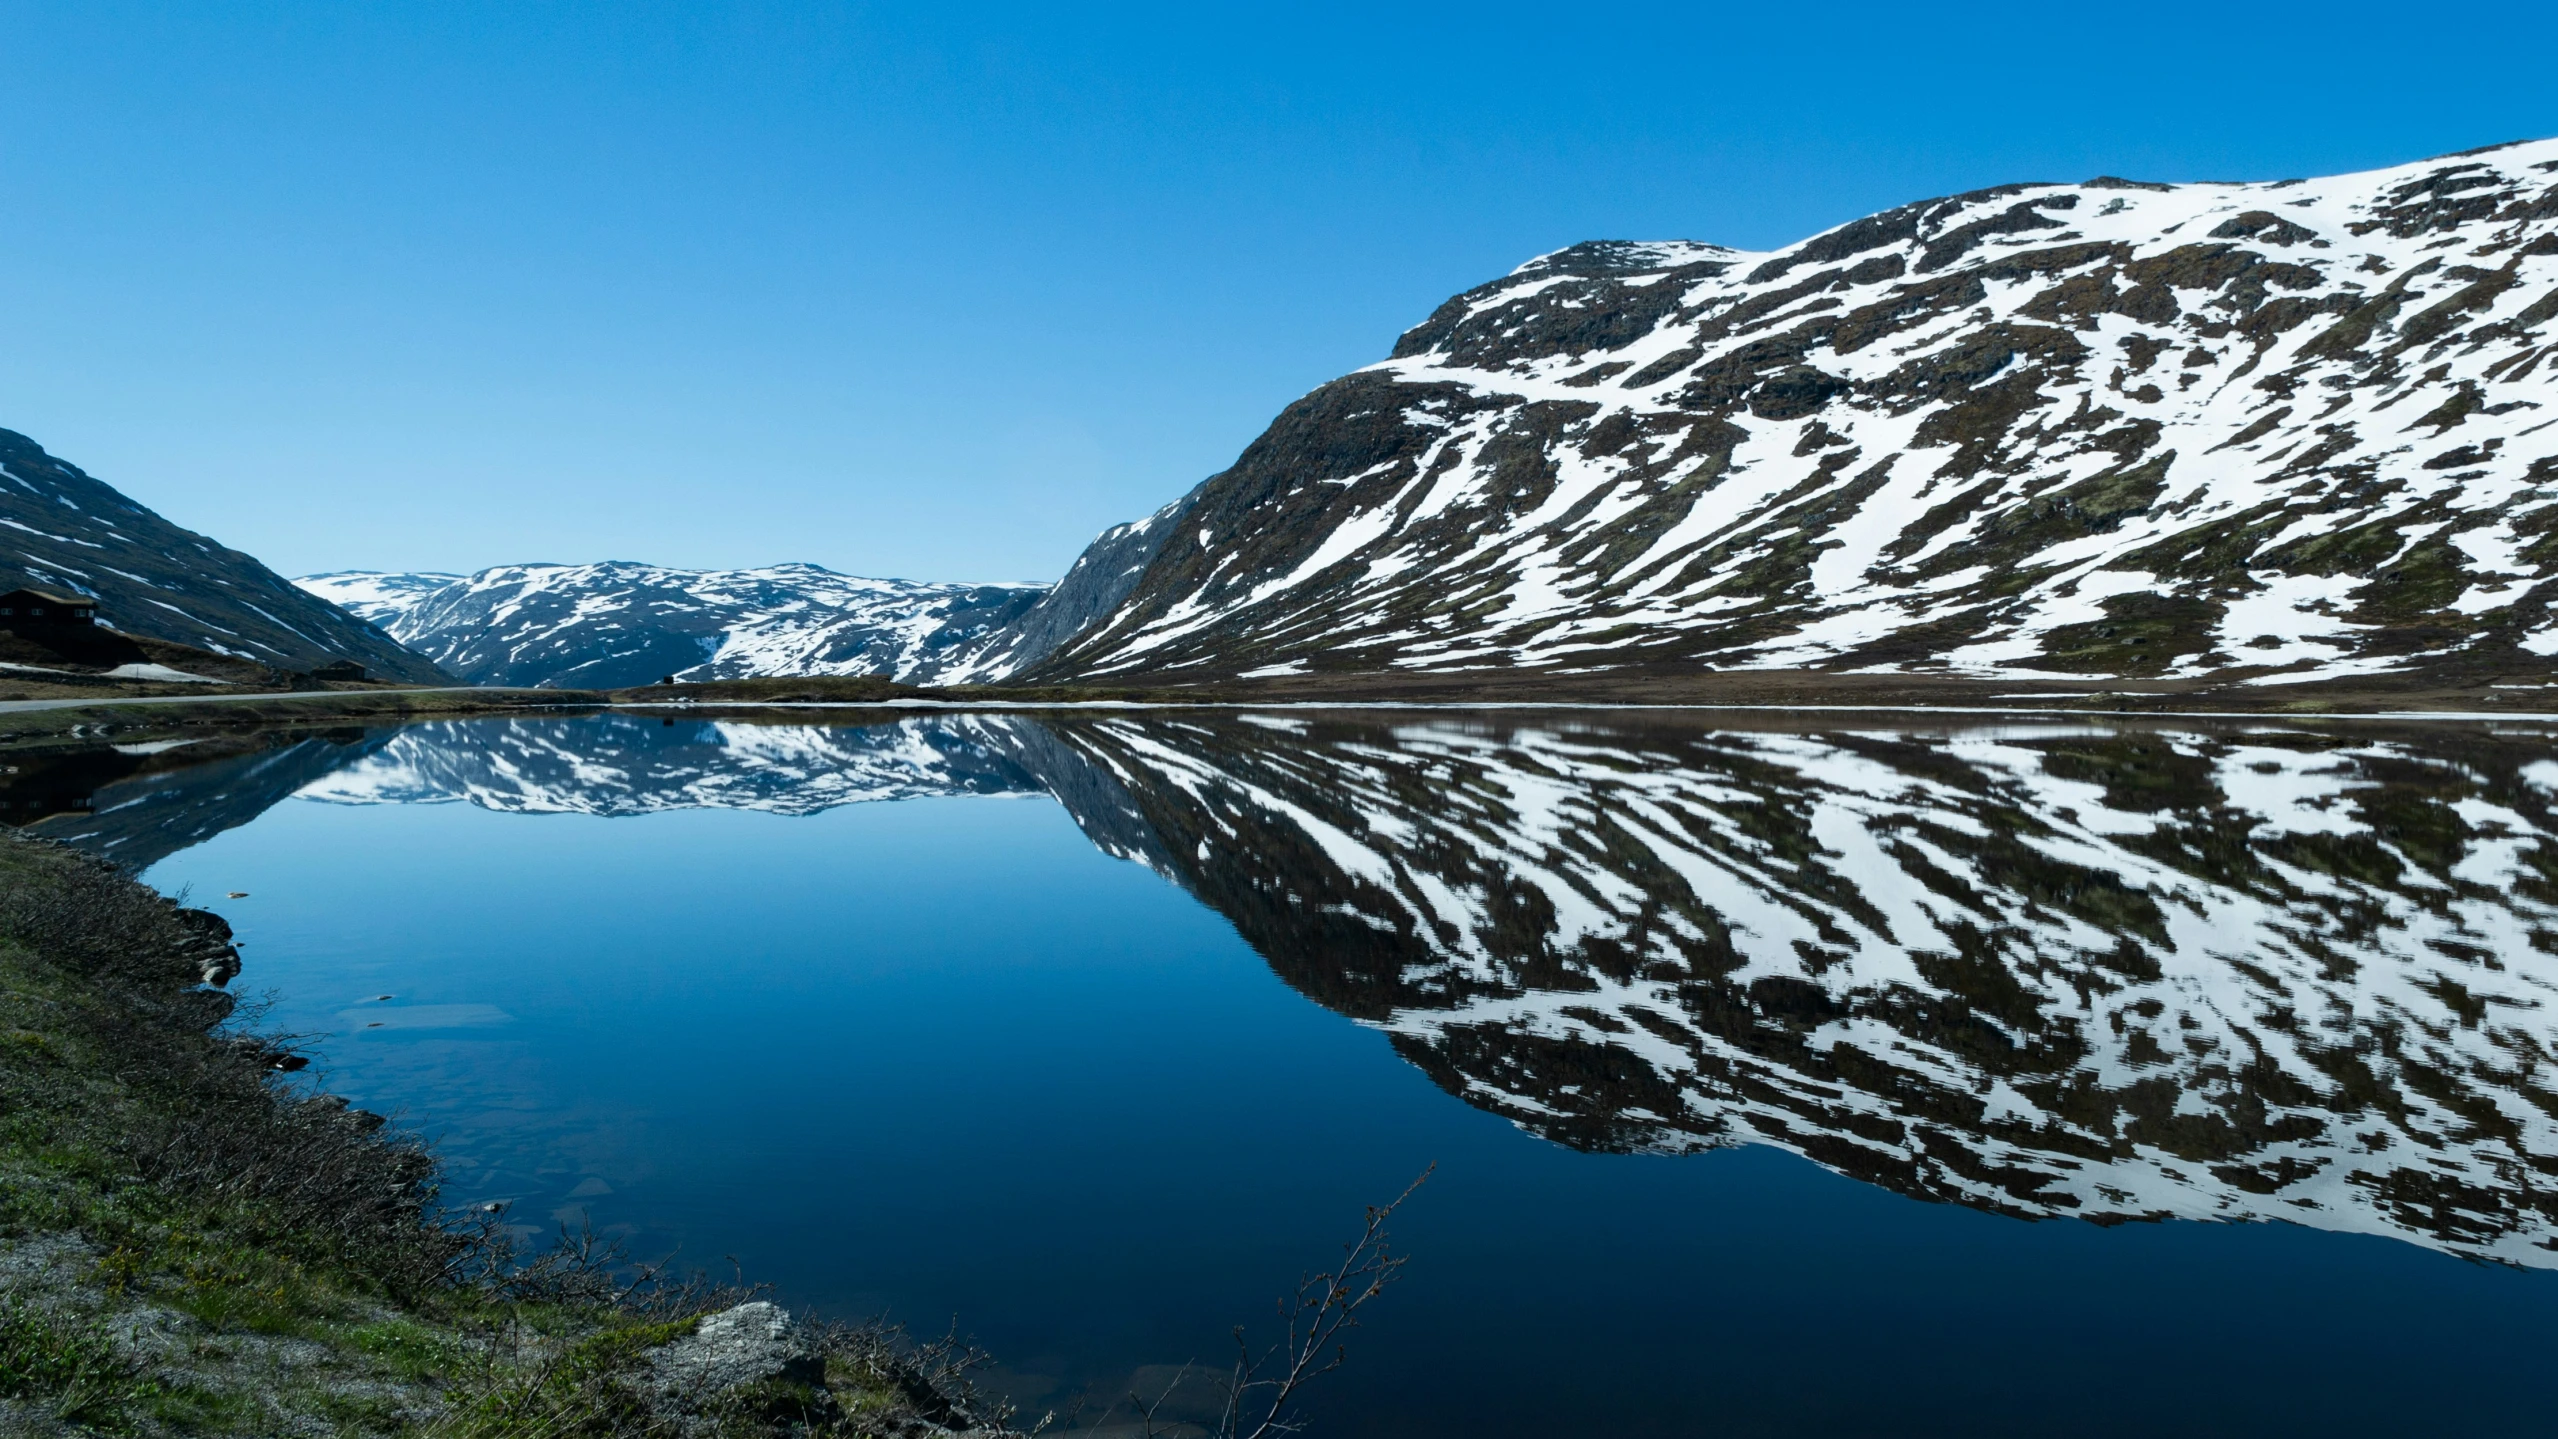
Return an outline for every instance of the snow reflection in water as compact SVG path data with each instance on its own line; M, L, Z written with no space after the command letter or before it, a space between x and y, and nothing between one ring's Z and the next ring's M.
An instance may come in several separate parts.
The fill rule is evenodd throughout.
M2286 1219L2540 1268L2558 1264L2558 844L2552 844L2558 749L2541 733L2292 725L1748 730L1651 722L1162 715L1097 718L942 716L843 728L621 718L455 722L314 741L118 781L44 831L146 862L292 795L340 803L466 801L497 810L622 814L700 806L804 813L861 800L1046 791L1102 849L1156 868L1227 917L1283 978L1308 997L1374 1028L1450 1093L1575 1149L1675 1152L1760 1142L1902 1193L2028 1217Z

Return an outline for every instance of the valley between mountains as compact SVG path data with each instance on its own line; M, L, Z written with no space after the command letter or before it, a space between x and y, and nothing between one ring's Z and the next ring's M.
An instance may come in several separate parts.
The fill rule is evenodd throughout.
M2283 1433L2315 1390L2377 1415L2389 1370L2540 1414L2558 1201L2558 139L2314 181L2018 183L1895 207L1766 253L1686 241L1577 243L1448 299L1367 364L1290 403L1227 469L1095 539L1057 581L868 579L794 561L726 571L575 557L458 572L281 574L0 430L0 712L0 1113L0 1433L51 1404L50 1432L1003 1436L1135 1433L1074 1395L1131 1396L1145 1434L1275 1434L1292 1401L1239 1328L1222 1429L1154 1423L1202 1352L1161 1316L1213 1310L1323 1191L1446 1174L1412 1216L1432 1296L1364 1401L1390 1434L1497 1432L1481 1422L1405 1424L1397 1404L1520 1406L1519 1370L1601 1375L1606 1393L1501 1433L1900 1432L1914 1413L2031 1434L2128 1371L2176 1373L2168 1422ZM1281 1363L1313 1369L1403 1262L1381 1246L1397 1200L1278 1310ZM964 1351L880 1326L805 1328L742 1288L754 1262L807 1312L997 1313L1026 1357L978 1392ZM1759 1386L1786 1410L1858 1382L1878 1393L1877 1423L1617 1422L1651 1384L1665 1413ZM1919 1336L1984 1388L1944 1402L1902 1369ZM1950 1211L2151 1230L2104 1249ZM2372 1432L2480 1432L2433 1393ZM737 1293L657 1264L693 1242L731 1259ZM1670 1159L1749 1147L1806 1162L1695 1175ZM746 1333L761 1347L711 1380L687 1357ZM1268 1425L1241 1429L1239 1395L1277 1388ZM2211 1395L2197 1353L2246 1371Z
M1447 301L1372 363L1292 403L1234 464L1148 516L1103 533L1057 584L856 579L804 563L710 572L627 562L505 565L469 575L335 572L284 585L251 560L177 528L14 435L0 491L1 544L32 582L96 598L130 632L294 668L345 657L383 678L591 689L774 676L880 676L915 684L1092 685L1306 696L1694 697L1768 682L1916 686L1928 693L2118 690L2288 699L2323 693L2530 691L2546 687L2558 634L2558 141L2533 141L2345 177L2253 183L2014 184L1896 207L1765 254L1690 242L1588 242L1546 255Z

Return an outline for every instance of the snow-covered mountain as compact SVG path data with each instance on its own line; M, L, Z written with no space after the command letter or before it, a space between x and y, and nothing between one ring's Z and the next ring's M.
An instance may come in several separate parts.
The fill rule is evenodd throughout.
M166 640L280 669L306 670L338 660L354 660L377 678L433 682L442 678L430 663L396 645L368 624L308 595L249 555L178 526L15 432L0 429L0 569L0 590L26 585L88 596L98 602L97 622L128 634Z
M1814 668L2012 676L2182 676L2271 683L2449 665L2470 672L2546 668L2558 639L2558 141L2537 141L2333 179L2247 184L2018 184L1902 206L1767 254L1689 243L1588 242L1449 300L1377 363L1298 400L1235 463L1175 506L1123 602L1046 652L1017 633L987 640L982 671L1043 679L1206 679L1342 670L1694 673L1703 668Z
M622 562L502 566L465 577L347 572L309 576L297 584L380 625L391 637L465 680L487 684L606 688L653 683L670 674L691 681L774 675L913 675L1028 611L1049 587L1023 584L952 584L854 578L802 563L731 571L688 570Z

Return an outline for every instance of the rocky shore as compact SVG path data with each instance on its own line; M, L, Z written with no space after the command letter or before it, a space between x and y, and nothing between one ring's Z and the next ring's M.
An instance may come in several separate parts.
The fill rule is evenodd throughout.
M915 1344L893 1328L803 1322L749 1290L639 1265L587 1235L524 1248L498 1213L450 1211L440 1203L437 1158L411 1135L291 1077L307 1062L289 1041L265 1036L226 988L240 968L224 922L161 896L109 864L52 844L0 831L0 1435L430 1436L434 1439L648 1435L684 1439L779 1436L996 1436L1013 1433L1007 1411L970 1390L965 1346Z

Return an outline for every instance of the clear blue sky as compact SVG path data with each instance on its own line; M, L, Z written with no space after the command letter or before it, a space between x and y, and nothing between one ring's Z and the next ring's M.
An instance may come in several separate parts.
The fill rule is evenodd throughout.
M858 573L938 578L1048 578L1101 526L1144 512L1226 464L1289 399L1384 352L1442 297L1587 237L1689 238L1768 248L1895 202L2010 180L2314 176L2558 131L2558 4L2349 4L1125 6L99 3L0 6L0 419L169 515L292 572L618 558L721 567L801 558Z

